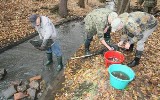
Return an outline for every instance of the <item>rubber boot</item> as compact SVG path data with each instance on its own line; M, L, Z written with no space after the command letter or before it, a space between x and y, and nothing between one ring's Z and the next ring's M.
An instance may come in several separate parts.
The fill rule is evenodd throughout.
M57 59L58 65L56 70L59 71L62 69L63 69L62 56L57 56Z
M127 66L132 67L136 67L134 66L139 65L139 61L142 55L143 51L140 51L136 50L136 54L134 60L127 64Z
M47 53L47 60L48 60L45 65L46 66L51 64L52 63L53 63L52 57L52 53Z
M90 55L91 54L89 49L90 45L91 42L93 38L89 39L87 38L85 42L85 55Z

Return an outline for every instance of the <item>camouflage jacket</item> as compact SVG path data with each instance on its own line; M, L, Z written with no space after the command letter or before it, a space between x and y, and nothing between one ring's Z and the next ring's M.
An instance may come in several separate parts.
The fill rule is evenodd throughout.
M144 6L149 7L155 7L157 4L157 0L138 0L138 1L141 6L144 2Z
M96 9L91 12L84 18L85 24L85 29L88 35L91 36L95 35L97 31L97 35L100 40L104 39L104 32L105 26L106 28L109 24L108 23L108 15L113 11L106 8L99 8L101 9Z
M136 11L138 12L126 13L119 15L119 17L123 20L121 21L125 24L123 28L123 33L124 33L121 38L122 42L123 41L127 40L128 36L132 38L129 42L131 43L129 44L131 44L138 41L144 37L142 36L146 35L142 33L145 31L151 29L157 25L158 23L157 19L152 15L144 12L142 12Z

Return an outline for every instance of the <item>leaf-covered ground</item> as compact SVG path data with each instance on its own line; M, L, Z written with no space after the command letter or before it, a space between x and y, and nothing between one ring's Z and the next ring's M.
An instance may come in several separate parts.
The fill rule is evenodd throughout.
M146 43L146 44L144 52L139 65L133 68L134 72L135 71L136 75L135 79L124 89L126 90L117 90L110 86L109 80L109 76L108 71L105 65L105 62L104 57L102 54L83 59L79 59L69 60L65 70L64 72L65 80L63 88L56 94L56 100L159 100L160 98L160 76L159 78L160 72L160 48L159 39L156 37L160 37L160 27L158 26L157 30L151 35ZM130 53L130 52L120 50L124 55L125 56L125 60L123 64L126 64L134 58L134 52ZM100 44L96 37L95 36L94 42L92 42L91 46L91 50L92 52L96 51L99 46L100 48ZM74 56L80 56L84 54L84 48L85 47L81 46ZM117 34L112 34L112 38L115 43L119 40L119 37L120 33L115 33Z
M109 99L114 100L127 100L131 99L140 100L160 100L160 83L159 79L160 71L160 45L159 40L160 34L160 27L158 26L157 30L150 37L146 43L145 49L141 60L139 65L132 69L135 71L136 75L135 79L132 81L124 91L116 90L109 85L109 76L107 70L105 66L104 59L103 55L99 55L91 57L84 59L69 60L67 64L66 68L64 72L65 78L65 82L63 83L64 87L57 93L56 98L58 100L63 100L70 99L75 100L79 99L92 100L105 100ZM51 9L57 4L58 4L59 0L15 0L17 1L9 0L2 0L0 3L0 11L1 15L0 20L0 47L2 48L8 46L12 42L16 42L32 34L33 30L30 25L27 19L30 14L35 13L48 16L55 24L63 19L55 13L52 13ZM97 6L102 5L101 3L97 2L97 0L88 0L88 4L85 9L80 8L76 5L78 0L68 0L68 4L69 12L70 16L81 16L85 15ZM134 53L130 53L121 51L125 56L125 60L124 64L132 60L134 56ZM98 40L94 39L91 46L91 51L96 51L101 46ZM79 56L83 55L85 47L81 46L74 56ZM119 33L115 34L112 34L113 42L117 43L119 39ZM136 1L132 0L130 1Z
M65 18L62 18L58 15L56 9L55 11L51 10L54 8L55 10L55 6L59 3L59 0L15 0L17 1L11 0L1 0L0 5L0 43L0 47L3 48L13 43L23 39L33 34L33 30L28 20L28 17L32 14L36 13L42 15L48 16L53 22L55 24L59 22ZM74 16L83 16L85 15L95 7L102 5L96 0L88 0L88 4L85 9L78 7L78 0L68 0L68 4L69 16L67 17Z

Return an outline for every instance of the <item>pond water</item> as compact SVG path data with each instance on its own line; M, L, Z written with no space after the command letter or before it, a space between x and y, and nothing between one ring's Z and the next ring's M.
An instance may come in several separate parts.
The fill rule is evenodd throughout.
M130 79L128 75L125 73L121 71L113 71L111 74L116 77L123 80L129 80Z

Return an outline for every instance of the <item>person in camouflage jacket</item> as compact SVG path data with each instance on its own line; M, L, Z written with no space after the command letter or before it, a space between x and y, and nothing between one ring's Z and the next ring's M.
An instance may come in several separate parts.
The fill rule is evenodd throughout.
M144 7L144 12L151 13L152 10L155 6L156 8L157 2L157 0L138 0L138 3L139 5Z
M119 24L120 20L119 19L116 23L112 24L111 23L116 17L117 19L118 14L115 12L113 12L113 11L106 8L98 8L100 9L95 9L91 12L84 18L85 26L85 31L87 35L87 36L84 46L85 44L85 55L91 54L90 53L89 47L94 35L96 35L97 33L97 35L100 40L102 44L110 50L114 50L113 49L108 43L110 43L107 41L110 41L110 37L111 27L114 27ZM112 31L114 31L113 29Z
M127 64L128 66L133 67L139 64L139 61L142 55L144 49L145 41L147 41L148 38L153 32L156 28L158 23L157 19L152 15L145 12L144 12L136 11L138 12L124 13L120 15L119 16L119 17L121 20L123 24L123 35L121 36L121 40L118 44L119 48L120 46L121 48L124 43L124 48L128 49L132 48L133 48L133 45L131 44L137 43L136 51L134 60ZM132 50L134 49L130 49Z

